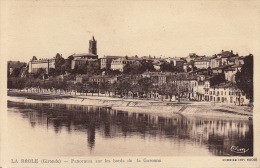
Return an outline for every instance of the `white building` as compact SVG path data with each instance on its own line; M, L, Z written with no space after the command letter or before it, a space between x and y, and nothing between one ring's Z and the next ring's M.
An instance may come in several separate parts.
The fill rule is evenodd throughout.
M209 92L209 101L215 102L228 103L239 104L240 101L240 104L248 104L249 102L249 101L241 91L234 84L230 82L225 82L227 83L222 83L213 87L210 87Z
M203 59L199 60L195 60L194 63L194 67L197 67L199 69L207 69L210 65L210 60L208 59Z
M212 68L216 68L221 66L221 58L212 58L210 61L210 67Z
M128 59L127 57L124 57L116 59L111 62L111 69L114 70L118 70L122 72L123 72L124 68L126 64L131 64L136 61L132 59Z
M74 54L72 55L73 59L71 63L71 69L73 69L76 67L74 66L86 65L88 61L89 62L97 62L98 60L98 56L90 53L84 53L80 54Z
M55 58L50 59L44 58L46 59L39 59L39 60L35 57L37 56L33 56L33 58L29 61L28 65L29 63L29 68L28 72L31 73L36 73L41 69L45 70L45 73L49 73L51 68L55 69Z
M243 66L237 66L235 65L229 68L224 70L225 78L227 81L234 82L235 83L236 82L235 79L236 73L239 71L241 71L241 67Z

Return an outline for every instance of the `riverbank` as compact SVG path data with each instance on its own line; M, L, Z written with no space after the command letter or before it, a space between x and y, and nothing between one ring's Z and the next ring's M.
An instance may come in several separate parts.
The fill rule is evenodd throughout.
M86 105L101 106L123 111L134 112L147 113L155 115L171 116L182 115L180 116L191 117L218 118L233 119L239 119L248 120L249 117L252 118L253 112L252 108L245 106L237 106L230 104L217 103L205 102L174 102L154 101L150 100L128 99L108 97L91 96L75 95L62 95L42 93L34 93L23 91L22 92L16 91L8 91L8 95L7 100L15 102L34 103L48 103L67 104Z

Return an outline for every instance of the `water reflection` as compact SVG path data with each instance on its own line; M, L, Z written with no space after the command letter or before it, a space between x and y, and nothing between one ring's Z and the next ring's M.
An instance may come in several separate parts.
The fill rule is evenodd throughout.
M93 106L72 105L62 104L31 104L8 102L8 109L18 109L18 113L22 114L22 117L29 120L33 129L36 125L44 127L48 130L50 129L54 130L56 134L60 134L64 128L69 134L76 132L84 132L87 136L87 142L89 150L93 150L97 141L101 138L107 140L112 140L118 137L123 137L129 139L134 136L137 136L141 139L149 138L154 140L149 142L152 146L155 141L159 141L163 147L165 139L177 143L180 148L174 150L182 150L181 142L187 144L191 144L200 148L205 147L212 155L223 156L233 155L252 156L253 154L253 130L252 121L238 121L210 119L188 118L181 116L168 118L155 115L151 115L139 113L131 113ZM237 146L250 149L246 154L238 154L230 151L231 146ZM196 155L196 151L190 151L189 155ZM102 135L97 137L97 134Z

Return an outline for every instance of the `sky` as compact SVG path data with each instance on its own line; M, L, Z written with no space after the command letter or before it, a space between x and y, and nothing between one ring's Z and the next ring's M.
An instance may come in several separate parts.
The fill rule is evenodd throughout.
M88 53L89 41L94 34L97 44L97 51L100 58L105 55L128 56L136 55L141 56L149 55L153 56L178 57L186 57L190 53L194 53L210 56L214 54L219 53L223 50L232 50L240 55L247 55L251 53L255 55L259 55L260 35L260 1L246 1L238 0L218 1L212 0L202 1L198 0L192 1L113 1L105 1L61 0L23 0L19 1L8 0L1 2L1 12L2 16L1 35L2 56L8 60L28 62L34 55L38 58L52 58L58 53L62 54L66 59L69 55L76 53Z

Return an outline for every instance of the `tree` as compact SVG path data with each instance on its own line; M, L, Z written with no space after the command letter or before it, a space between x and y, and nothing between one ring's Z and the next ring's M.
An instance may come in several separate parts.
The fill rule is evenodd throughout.
M65 67L63 66L65 63L65 59L61 56L63 55L61 55L58 53L57 52L55 59L55 75L60 75L65 73Z
M118 70L107 69L103 69L100 71L104 71L105 70L106 75L114 75L112 76L116 75L120 75L122 72Z
M173 72L175 69L174 65L170 63L166 62L165 62L160 65L160 69L164 72Z
M219 73L221 74L216 75L212 78L210 80L211 86L213 86L219 84L223 82L225 82L225 74L223 73Z
M143 60L140 62L142 65L140 69L140 73L142 73L146 71L155 71L155 69L153 65L153 62L151 60L145 61L147 60Z
M100 66L98 62L94 61L96 62L89 62L91 61L87 62L87 74L93 75L97 75L101 74Z
M103 81L99 84L100 93L101 91L102 95L104 92L106 96L106 92L108 91L109 86L109 82L105 80Z
M236 84L237 82L237 87L244 92L247 98L249 98L252 103L254 99L253 94L253 55L250 54L250 55L244 58L244 64L241 69L241 72L237 72L235 78Z
M37 73L34 74L34 78L38 79L37 78L39 79L42 78L45 73L46 75L46 70L43 68L39 68L39 71L38 69Z
M118 90L120 95L122 96L120 97L126 96L124 95L128 96L128 93L131 87L131 84L129 80L125 79L121 80L118 82L117 89Z
M81 64L83 65L79 65L77 69L76 69L78 74L87 74L88 73L87 66L86 64Z
M153 84L150 78L143 78L139 80L138 79L138 84L140 88L146 95L146 96L148 100L148 93L151 88L153 85L151 84Z
M84 87L82 83L76 83L76 88L77 92L81 92L80 93L84 92Z
M67 60L65 60L65 65L64 63L65 67L65 71L71 73L72 69L71 71L71 66L72 60L75 58L73 56L69 56Z
M14 77L19 77L19 76L21 69L19 68L14 68L12 73L11 76Z
M114 83L110 85L109 90L109 92L114 92L114 94L115 96L118 90L118 82L114 82Z
M11 89L16 89L23 90L21 89L25 88L26 84L26 82L25 78L18 78L12 77L14 78L8 78L8 80L7 87Z
M125 65L123 72L125 74L133 74L131 75L135 74L139 74L142 73L141 67L142 69L142 64L139 62L134 62L133 64L129 64L129 63Z
M161 100L163 100L163 96L167 94L167 87L166 83L161 84L163 85L159 85L159 93L161 96Z

